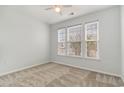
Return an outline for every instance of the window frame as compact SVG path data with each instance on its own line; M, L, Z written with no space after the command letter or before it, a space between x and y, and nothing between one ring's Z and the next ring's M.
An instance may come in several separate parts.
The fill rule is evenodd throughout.
M99 20L95 20L97 21L88 22L84 24L84 37L85 37L84 41L85 45L85 50L84 57L87 59L94 59L99 60L100 59L99 50ZM87 37L87 32L86 28L88 28L86 26L91 24L97 24L97 29L96 36L96 40L88 40ZM87 47L87 42L90 41L92 42L93 41L97 43L96 48L96 57L88 57L87 54L87 50L88 52Z
M72 57L80 58L87 59L96 60L100 60L100 53L99 44L100 46L99 41L100 43L99 36L99 20L95 20L95 21L86 22L78 24L68 26L59 28L58 30L57 28L57 50L56 48L57 52L56 51L57 55L57 56ZM80 56L72 55L68 55L67 52L68 51L67 48L67 44L69 43L67 39L68 39L67 34L68 33L67 29L70 27L75 27L76 26L81 26L81 55ZM86 37L87 35L85 34L87 34L85 30L87 30L85 28L86 24L94 24L92 23L97 23L97 35L96 33L97 39L95 40L88 40L86 41ZM65 29L65 55L62 55L58 54L58 31L61 29ZM87 44L85 43L89 41L96 41L97 45L97 51L96 49L97 53L96 51L96 57L88 57L87 54Z
M57 29L57 49L56 47L57 51L56 52L58 56L66 56L66 31L66 27L61 28ZM58 32L62 29L64 29L65 31L65 42L58 42ZM65 43L65 54L61 55L62 54L58 54L58 44L61 43Z
M83 37L82 39L83 34L82 36L83 28L82 24L75 24L77 25L68 26L66 29L66 48L67 52L66 50L66 56L73 57L77 57L82 58L83 54L83 49L82 48L83 40L82 42ZM68 35L67 37L68 33L68 29L70 28L74 28L79 27L77 26L81 27L81 38L80 43L81 41L80 48L81 46L80 52L81 50L80 56L74 55L68 55L67 50L68 52L68 46L67 48L68 43L72 43L68 41ZM76 42L76 41L75 40L75 42ZM79 41L78 40L78 42L79 42Z

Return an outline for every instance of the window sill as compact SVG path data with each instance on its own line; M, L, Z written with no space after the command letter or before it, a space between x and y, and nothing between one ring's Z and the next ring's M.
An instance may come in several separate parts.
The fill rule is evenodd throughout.
M96 58L90 57L86 57L83 59L91 60L95 60L100 61L100 58Z
M56 56L68 57L79 58L84 58L81 56L77 56L65 55L58 55Z
M76 56L63 55L56 55L59 56L66 57L79 58L89 60L93 60L100 61L100 58L96 58L88 57Z

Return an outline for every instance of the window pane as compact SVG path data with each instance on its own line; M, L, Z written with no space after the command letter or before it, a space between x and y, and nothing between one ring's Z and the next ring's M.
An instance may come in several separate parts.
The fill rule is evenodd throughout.
M61 29L59 30L58 31L58 42L65 42L65 29Z
M86 38L84 39L89 40L97 40L97 34L98 26L98 22L92 22L94 23L90 23L86 24L85 30Z
M66 53L65 48L65 43L58 43L58 55L65 55L65 51Z
M88 41L86 42L87 44L87 57L96 57L97 51L97 42L95 41Z
M74 42L81 41L81 25L76 26L70 27L67 29L67 40L71 42Z
M68 43L67 46L67 54L73 56L81 56L81 42L70 42L72 43Z

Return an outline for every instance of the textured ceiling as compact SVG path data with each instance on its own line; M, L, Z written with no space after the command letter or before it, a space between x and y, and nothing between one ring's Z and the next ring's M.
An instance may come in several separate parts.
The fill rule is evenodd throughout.
M72 5L72 7L67 8L63 8L63 15L61 15L57 13L53 10L46 11L45 9L52 6L48 5L43 5L35 6L37 5L33 6L33 5L31 6L20 6L20 8L23 12L27 13L27 14L37 18L42 21L47 23L52 24L62 21L78 16L83 15L88 13L93 12L107 8L112 7L112 5ZM74 15L68 15L72 12L74 12Z

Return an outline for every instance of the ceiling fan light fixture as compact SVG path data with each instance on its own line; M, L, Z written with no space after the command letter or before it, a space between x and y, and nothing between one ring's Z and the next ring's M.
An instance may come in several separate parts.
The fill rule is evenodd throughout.
M60 7L55 7L55 11L59 13L61 11Z

